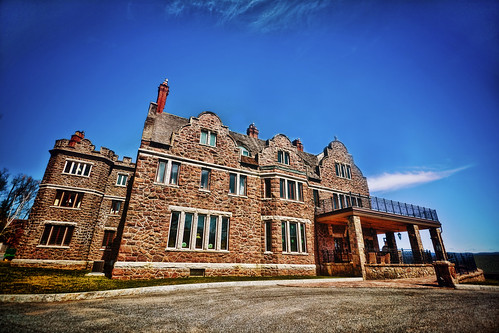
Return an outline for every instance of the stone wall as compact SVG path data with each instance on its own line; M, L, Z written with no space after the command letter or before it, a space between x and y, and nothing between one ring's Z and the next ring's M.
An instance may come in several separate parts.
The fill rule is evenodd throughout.
M81 137L75 141L73 136L71 140L57 140L54 147L50 152L50 158L29 218L28 223L15 258L39 260L28 263L35 266L37 261L41 266L46 267L48 261L61 261L61 265L53 264L59 267L68 268L66 261L78 261L99 260L104 255L101 246L105 227L117 227L121 218L121 213L110 217L110 205L113 197L125 201L127 194L127 187L116 186L118 172L128 175L129 180L133 174L134 165L128 157L118 162L118 156L112 151L103 147L97 152L90 141ZM74 230L69 245L45 245L40 243L43 232L48 224L53 225L73 226ZM55 205L56 191L77 192L82 195L80 207L64 207ZM66 163L72 161L84 163L92 167L87 175L78 175L65 172ZM83 264L70 264L70 267L85 268Z
M397 264L383 265L365 264L366 278L368 280L389 279L410 278L414 278L428 276L435 276L435 270L431 264L415 264L411 265Z
M354 267L352 263L323 263L325 264L321 264L321 274L324 275L330 276L349 277L358 276Z

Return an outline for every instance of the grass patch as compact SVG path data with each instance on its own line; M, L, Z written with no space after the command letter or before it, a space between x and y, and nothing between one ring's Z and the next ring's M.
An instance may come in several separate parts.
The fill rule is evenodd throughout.
M14 267L10 267L10 263L1 262L0 267L0 294L33 294L64 293L94 291L168 285L200 283L215 282L244 281L269 280L296 279L325 278L330 278L332 277L300 276L257 277L194 277L170 279L134 280L115 280L97 276L85 276L89 271L74 270L70 271L66 270Z

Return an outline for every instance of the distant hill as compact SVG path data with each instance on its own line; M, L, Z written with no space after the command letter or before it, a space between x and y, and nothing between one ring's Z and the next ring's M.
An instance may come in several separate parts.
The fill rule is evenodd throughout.
M476 263L478 268L482 269L484 271L484 275L488 278L499 278L499 252L482 252L480 253L473 254Z

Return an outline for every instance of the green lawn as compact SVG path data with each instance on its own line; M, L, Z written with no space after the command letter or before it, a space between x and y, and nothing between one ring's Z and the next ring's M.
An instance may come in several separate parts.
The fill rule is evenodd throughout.
M165 285L216 282L290 279L327 278L327 277L282 276L276 277L195 277L171 279L137 280L115 280L104 277L85 276L89 271L72 271L49 269L10 267L10 263L6 262L0 262L0 294L35 294L79 292L118 289L142 287Z

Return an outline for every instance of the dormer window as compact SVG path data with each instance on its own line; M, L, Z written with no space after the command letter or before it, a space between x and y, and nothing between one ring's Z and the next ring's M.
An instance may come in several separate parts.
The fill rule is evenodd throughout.
M208 130L203 130L205 129L201 130L200 141L201 144L207 145L215 147L216 145L216 133Z
M250 152L244 147L242 146L240 146L238 147L242 156L248 156L248 157L250 156Z
M277 158L279 163L281 163L289 165L290 163L290 156L288 152L280 151L278 151L278 158Z

